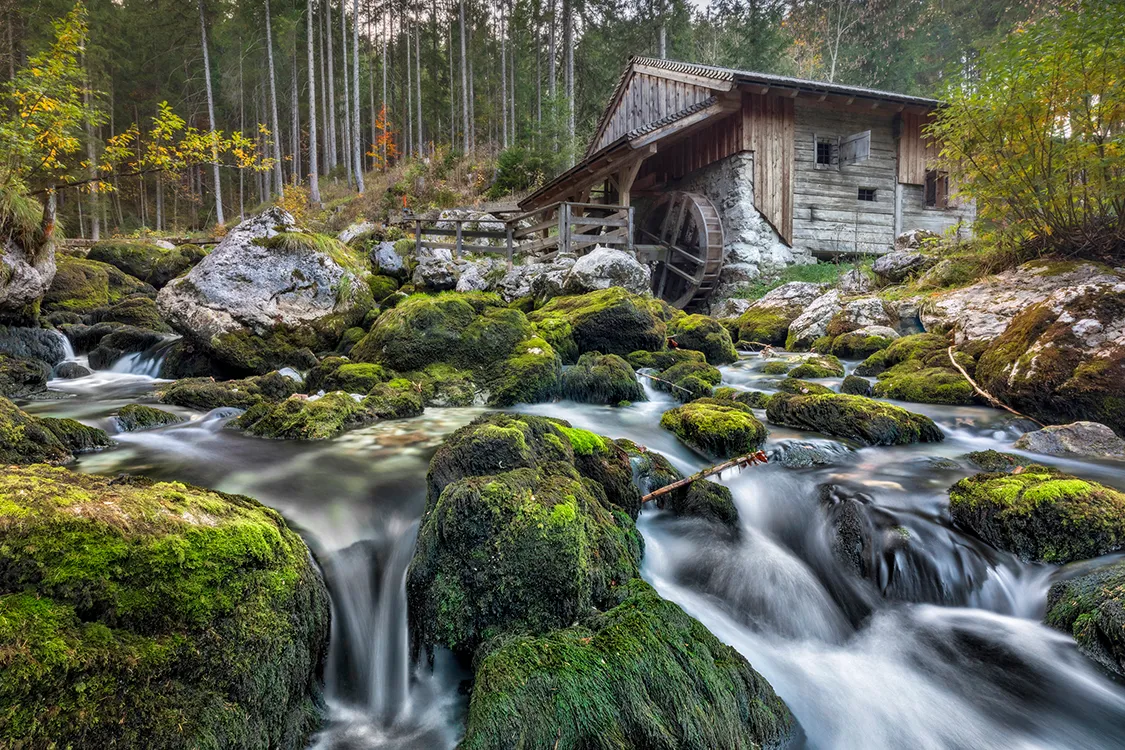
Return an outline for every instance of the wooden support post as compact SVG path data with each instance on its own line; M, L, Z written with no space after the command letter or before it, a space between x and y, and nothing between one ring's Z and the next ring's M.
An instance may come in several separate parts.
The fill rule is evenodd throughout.
M422 245L422 222L419 218L414 220L415 226L415 258L419 257Z
M634 249L633 245L634 239L634 211L631 206L627 206L626 248L628 252L632 253Z
M558 252L569 252L570 216L570 204L564 202L559 209L559 221L560 235Z
M507 250L508 270L511 271L513 267L513 228L510 223L506 223L506 244Z
M456 225L455 254L455 258L460 259L462 250L462 234L463 224L461 219L455 219Z

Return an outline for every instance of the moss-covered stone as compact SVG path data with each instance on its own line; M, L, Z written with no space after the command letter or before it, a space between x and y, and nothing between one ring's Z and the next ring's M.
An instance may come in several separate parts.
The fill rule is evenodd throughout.
M85 317L89 323L110 322L171 334L172 330L160 315L152 298L140 296L132 296L108 307L95 309Z
M346 329L336 348L336 353L345 356L349 355L352 350L366 334L366 329L357 326Z
M685 402L712 395L713 388L721 382L721 374L716 368L703 362L694 360L686 360L673 365L667 369L660 372L652 384L657 388L668 392L678 400Z
M32 416L22 411L6 398L0 397L0 465L31 464L35 463L64 464L74 459L74 454L109 446L112 442L103 430L83 425L75 420Z
M420 415L424 412L423 396L419 385L405 378L396 378L387 382L374 386L361 405L372 417L379 419L401 419Z
M751 453L761 446L767 435L767 429L752 414L749 407L733 401L724 401L717 399L703 399L688 403L665 412L660 420L661 427L672 432L681 440L695 450L710 458L722 460Z
M552 399L557 393L562 371L560 359L550 344L541 338L533 337L516 344L509 355L491 367L484 377L489 393L487 402L490 407L505 407L520 403L535 403Z
M606 608L614 602L613 590L637 575L642 543L627 513L610 504L599 482L582 477L573 464L575 452L604 450L604 439L550 419L490 413L455 432L431 461L428 499L407 581L414 651L442 645L462 654L472 653L483 641L507 631L542 633L569 625L595 607Z
M812 378L842 377L845 371L843 365L835 356L829 355L808 357L797 367L789 371L788 375L793 378L803 379Z
M368 278L367 282L371 291L373 299L376 303L380 303L388 297L398 291L399 287L398 281L392 277L384 275L373 275Z
M137 294L152 297L157 293L152 286L129 275L108 264L64 254L57 254L57 273L42 301L43 309L47 311L61 310L83 314L115 304L132 295Z
M171 382L156 393L162 403L206 411L222 407L232 407L247 409L262 401L281 401L298 392L299 383L277 372L239 380L217 381L211 378L187 378Z
M326 653L329 613L327 593L306 546L275 512L250 499L186 486L124 477L108 478L39 465L9 469L0 476L0 566L5 572L0 589L0 641L5 655L0 680L0 745L36 747L139 747L168 750L196 747L219 747L237 750L266 747L293 750L304 747L319 724L322 709L317 680Z
M668 324L668 336L678 348L699 351L704 354L708 363L715 365L731 363L738 360L738 354L726 329L715 319L700 314L693 314L676 318Z
M176 414L152 407L139 404L128 404L120 409L116 417L118 428L123 432L139 431L185 422L184 418Z
M421 387L421 395L425 406L454 407L469 406L483 402L481 386L477 385L474 374L470 371L461 369L446 364L436 363L419 370L404 374L403 377Z
M548 341L560 355L564 363L574 363L581 354L593 351L624 356L638 350L657 351L665 348L667 333L667 321L674 317L673 312L666 304L654 298L631 294L618 286L575 296L556 297L528 316L541 337Z
M622 602L605 613L583 618L574 626L542 636L517 635L497 639L485 646L473 688L466 735L461 746L467 750L496 750L515 747L571 749L602 747L639 750L651 748L737 748L749 750L780 745L791 733L794 722L784 703L739 653L723 644L679 607L660 598L647 584L637 579L624 586Z
M714 398L732 400L755 409L764 409L769 399L769 395L761 391L751 390L740 390L730 387L714 388L713 395Z
M1125 676L1125 563L1118 562L1109 566L1066 580L1055 582L1048 591L1046 619L1047 624L1073 636L1080 650L1106 668Z
M840 388L840 392L844 394L863 396L870 397L873 393L872 384L865 378L855 375L847 375L841 384Z
M923 403L966 405L977 403L978 399L972 386L951 364L948 357L948 343L944 336L931 333L923 333L908 336L895 340L890 346L873 354L856 368L856 374L879 376L872 393L878 397ZM975 367L972 357L957 352L957 360L971 375Z
M789 311L780 308L768 307L751 307L737 319L738 333L737 340L742 343L767 345L779 347L785 344L789 326L793 319L797 317L800 311L794 311L790 316Z
M817 431L831 436L851 438L871 445L895 445L919 442L938 442L944 439L944 434L930 418L892 405L859 396L829 393L804 395L782 393L774 394L767 406L768 422L806 430Z
M777 390L783 393L803 395L811 395L833 394L832 389L826 386L795 378L786 378L777 383Z
M213 354L226 364L243 372L264 374L284 366L305 369L313 367L318 361L312 349L333 348L348 327L346 319L339 319L337 323L340 329L334 333L328 332L318 332L311 328L296 330L278 328L260 335L243 328L216 336L208 343Z
M205 257L206 253L201 247L194 245L181 245L171 250L142 241L108 240L97 243L91 247L87 255L87 259L112 265L121 271L158 289L188 270Z
M971 452L964 456L969 462L983 471L992 473L1013 471L1017 466L1022 466L1028 463L1027 460L1013 454L1001 452L991 449Z
M761 369L762 373L768 375L785 375L796 366L796 363L786 359L773 359L766 362Z
M865 360L855 367L854 374L867 377L876 376L882 372L887 368L885 350L881 350L875 352L868 356Z
M340 357L329 357L322 361L317 367L310 371L305 382L306 388L311 394L320 391L343 391L347 393L367 394L374 387L391 379L393 374L381 365L362 362L352 362Z
M234 425L253 435L275 439L316 440L330 439L352 426L356 426L372 419L359 402L349 394L341 391L334 391L321 397L296 395L279 402L260 401L235 420Z
M652 502L659 508L677 516L703 519L720 524L735 532L739 530L739 518L730 489L709 480L698 480L689 484L656 497ZM643 448L625 439L614 441L627 452L632 462L636 481L642 494L646 495L684 478L682 474L661 454Z
M561 377L559 393L562 397L585 403L606 404L616 404L623 401L633 402L646 400L645 391L638 381L633 369L626 361L617 355L605 355L595 352L590 352L582 355L575 365L564 370Z
M40 360L13 356L0 352L0 396L12 398L22 397L45 390L47 381L51 373L51 368L44 362Z
M963 479L950 488L950 511L954 521L972 530L994 546L1012 552L1025 560L1058 563L1090 558L1116 551L1125 546L1125 494L1095 482L1084 480L1039 465L1028 465L1021 473L986 473Z
M127 354L143 352L167 341L168 338L166 334L130 326L121 326L102 338L94 349L89 352L88 363L92 369L108 369Z
M898 339L883 336L870 334L862 330L846 332L832 339L829 351L833 356L851 359L868 357L876 352L885 349Z

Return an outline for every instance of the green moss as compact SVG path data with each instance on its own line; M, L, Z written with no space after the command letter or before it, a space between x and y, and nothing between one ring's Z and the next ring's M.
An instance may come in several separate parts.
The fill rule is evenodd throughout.
M638 381L632 367L623 359L616 355L603 355L594 351L582 355L576 364L562 372L559 392L562 397L585 403L614 404L624 401L634 402L647 400L645 391Z
M874 391L870 382L864 378L856 375L847 375L841 384L840 388L840 392L845 394L863 396L871 396Z
M46 390L46 384L51 372L50 367L40 360L13 356L0 352L0 396L16 398L25 396Z
M383 275L373 275L368 278L367 282L372 294L372 298L376 303L380 303L389 296L397 291L399 287L398 281L392 277Z
M1026 560L1059 563L1090 558L1113 552L1125 546L1125 493L1040 466L1030 464L1020 473L984 473L961 480L950 489L950 509L953 520L969 528L996 547L1010 551Z
M276 513L248 498L217 493L180 484L87 475L41 466L8 469L0 478L0 564L7 573L0 599L0 643L4 644L4 668L0 675L0 745L39 747L143 747L164 750L200 747L248 750L265 746L292 749L303 747L319 723L321 707L316 680L327 650L328 596L305 546Z
M30 464L35 463L61 464L73 460L75 453L107 446L112 443L103 431L82 425L74 420L35 417L25 413L6 398L0 397L0 465Z
M155 296L155 288L122 272L115 267L108 264L64 254L56 254L57 270L51 285L42 300L43 308L48 311L58 310L85 313L117 303L131 295Z
M108 264L131 276L159 289L175 278L187 271L207 255L201 247L193 245L182 245L171 250L144 242L120 240L114 239L93 244L86 257L90 260Z
M859 396L829 393L804 395L784 393L774 394L767 406L767 416L770 423L819 432L832 436L851 438L871 445L895 445L919 442L937 442L944 439L944 434L929 418L892 405Z
M799 310L789 314L779 308L769 307L751 307L737 319L738 333L737 338L740 343L753 343L774 346L781 346L785 344L789 326L799 313Z
M789 372L795 364L786 359L775 359L766 362L761 369L762 373L768 375L783 375Z
M606 442L601 436L589 431L560 425L559 428L567 438L575 454L585 456L606 452Z
M1047 624L1073 636L1080 650L1103 666L1125 675L1125 564L1119 562L1074 578L1061 580L1053 584L1048 593L1046 619Z
M795 378L786 378L777 384L778 391L789 394L807 395L811 394L815 395L832 394L832 389L826 386Z
M583 618L580 624L539 637L522 635L500 638L486 645L474 685L463 746L467 750L488 750L517 747L556 748L736 748L747 750L779 745L792 732L793 720L784 704L741 655L721 642L674 604L664 601L643 581L634 581L624 588L622 602L605 613Z
M75 454L97 450L111 446L113 442L103 430L85 425L73 419L42 417L36 419L41 426L52 433L66 449Z
M714 388L713 394L714 398L734 401L741 404L757 409L764 408L769 398L769 394L760 391L750 390L740 390L730 387Z
M593 351L624 356L637 350L658 351L665 348L667 332L666 321L673 317L672 311L662 302L649 297L634 295L617 286L581 295L552 298L541 308L528 315L528 319L535 325L537 332L557 349L564 362L573 363L580 354Z
M351 393L365 394L377 385L386 382L393 375L380 365L368 363L358 363L350 362L342 364L324 377L318 388L329 392L336 390Z
M159 332L168 333L172 332L171 328L164 320L158 311L154 300L150 298L141 296L132 296L108 307L95 309L87 315L86 320L91 323L108 322L115 322L130 326Z
M888 398L914 402L959 405L969 405L977 402L975 391L966 379L955 369L947 367L926 367L917 360L909 360L880 373L874 388L874 395L881 398Z
M254 240L255 244L283 253L318 253L332 259L336 264L357 276L367 273L366 260L362 251L348 246L332 236L308 232L284 231L269 237Z
M987 450L970 452L965 456L973 465L986 472L1005 472L1013 470L1016 466L1021 466L1027 463L1026 459L1011 454L988 449Z
M509 355L491 368L486 380L489 392L488 405L499 407L509 406L519 403L534 403L551 399L557 394L561 375L561 364L559 358L551 346L542 338L530 338L516 344Z
M669 349L660 351L634 351L627 356L626 360L634 369L649 368L663 371L683 362L707 363L702 352L680 349Z
M120 409L116 417L116 421L119 429L124 432L144 430L167 425L180 423L185 421L183 417L166 411L139 404L127 404Z
M875 335L869 335L854 331L834 337L831 342L830 353L838 357L849 358L865 358L890 346L897 339Z
M738 354L726 329L717 321L704 315L694 314L681 317L674 320L668 325L668 336L679 348L703 352L709 364L716 365L731 363L738 360Z
M812 378L842 377L845 371L843 366L834 355L808 357L803 363L788 373L790 377L799 379Z
M885 350L879 350L870 355L861 363L855 368L854 373L861 376L875 376L884 371L887 367Z
M348 428L373 420L371 416L350 394L340 391L335 391L320 397L293 396L277 403L263 401L251 407L235 421L234 425L253 435L276 439L320 440L333 438Z
M280 401L296 393L300 384L295 381L278 373L274 372L241 380L217 381L211 378L186 378L172 382L157 392L158 399L164 403L206 411L222 407L233 407L247 409L262 401Z
M395 378L388 382L374 386L362 403L363 408L372 416L379 419L399 419L418 416L424 412L423 395L419 385L405 378Z
M735 402L725 402L715 399L703 399L688 403L665 412L661 419L660 426L670 431L695 450L713 459L722 460L751 453L759 448L766 438L767 430L750 412L749 408Z

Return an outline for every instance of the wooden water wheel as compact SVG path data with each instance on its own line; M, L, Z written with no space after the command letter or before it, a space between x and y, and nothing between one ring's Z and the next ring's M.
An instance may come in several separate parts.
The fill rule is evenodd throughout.
M676 191L663 194L652 207L644 234L657 241L666 248L666 259L657 263L653 276L653 293L675 307L691 310L705 303L718 282L723 260L724 235L718 211L707 197L697 193Z

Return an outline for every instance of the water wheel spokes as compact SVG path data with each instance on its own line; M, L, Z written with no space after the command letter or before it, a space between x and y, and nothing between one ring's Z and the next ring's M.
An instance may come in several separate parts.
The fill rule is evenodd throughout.
M707 197L697 193L676 191L663 194L653 207L645 234L657 240L665 249L664 260L658 261L653 278L653 293L673 306L682 309L693 309L705 301L717 284L722 265L724 240L722 227L717 210Z

